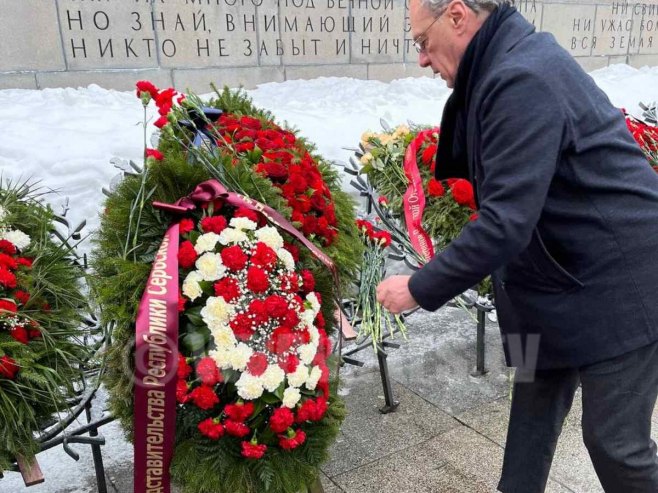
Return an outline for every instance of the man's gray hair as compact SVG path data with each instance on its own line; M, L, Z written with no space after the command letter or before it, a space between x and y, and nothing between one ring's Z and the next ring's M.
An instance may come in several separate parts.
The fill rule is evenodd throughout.
M476 13L484 10L490 12L500 5L507 3L511 3L511 0L462 0L464 4ZM447 7L452 0L421 0L421 4L428 8L435 16L440 15Z

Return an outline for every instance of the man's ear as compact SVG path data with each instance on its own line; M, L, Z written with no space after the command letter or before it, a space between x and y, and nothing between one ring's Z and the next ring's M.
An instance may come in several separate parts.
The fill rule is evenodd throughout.
M454 0L448 5L446 13L448 17L448 21L451 28L455 28L459 31L463 30L465 26L469 8L460 0Z

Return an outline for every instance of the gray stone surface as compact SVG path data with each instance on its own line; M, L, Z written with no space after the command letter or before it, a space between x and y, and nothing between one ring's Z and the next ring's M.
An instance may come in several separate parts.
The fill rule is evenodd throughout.
M608 57L604 57L600 56L597 57L591 56L587 57L576 57L575 59L583 69L587 72L606 67L609 65L609 61Z
M285 67L285 80L304 79L310 79L320 77L350 77L360 79L367 79L367 65L315 65L313 66L289 66Z
M415 62L411 63L379 64L369 64L368 66L367 73L368 79L372 79L384 81L389 81L402 78L411 77L433 77L433 73L430 69L421 67Z
M368 2L355 2L355 6L351 10L351 14L354 19L355 31L351 37L351 63L402 62L404 54L404 29L406 11L404 0L392 0L388 2L375 0ZM374 5L380 8L373 9Z
M5 89L37 89L35 73L9 73L7 74L0 74L0 90Z
M210 83L214 83L220 88L225 85L236 88L242 86L248 89L254 88L259 84L269 82L280 82L284 80L282 67L258 67L256 68L214 69L198 70L189 69L185 70L173 70L173 78L175 87L180 91L184 91L188 89L198 93L206 93L211 92Z
M121 71L94 71L72 72L44 72L36 74L37 81L39 89L58 87L85 87L91 84L95 84L104 87L111 87L117 90L131 90L135 88L135 83L140 80L149 80L159 87L170 87L172 84L171 72L167 70L155 69L147 70Z
M53 1L45 2L41 0L0 0L0 71L29 70L54 70L66 68L61 46L61 40L57 20L56 7Z
M550 32L554 34L558 42L564 47L568 49L573 56L588 56L592 54L593 37L596 24L596 13L597 9L596 5L570 4L562 4L558 9L555 4L550 4L546 3L544 6L543 18L541 30Z
M633 55L629 57L629 63L631 66L639 68L645 66L654 66L658 65L658 54L654 55Z

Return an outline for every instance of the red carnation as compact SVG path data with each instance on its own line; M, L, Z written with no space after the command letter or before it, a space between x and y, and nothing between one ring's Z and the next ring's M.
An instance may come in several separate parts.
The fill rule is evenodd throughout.
M241 453L243 457L251 459L258 459L262 458L266 451L268 447L264 444L260 444L243 441L241 444L242 449Z
M187 362L185 356L180 353L178 355L178 360L177 375L179 379L185 379L191 374L192 370L191 366Z
M251 266L248 270L247 275L247 287L255 293L260 293L265 292L269 288L270 284L268 277L265 271L255 266Z
M201 385L193 390L189 395L190 398L197 407L204 410L208 410L212 408L219 403L219 399L213 389L205 385Z
M247 419L253 414L255 407L253 402L239 402L235 404L227 404L224 409L226 416L232 420L238 422L243 422Z
M262 242L258 242L252 253L252 257L251 260L253 265L257 266L269 271L273 267L275 266L278 257L275 251L269 246Z
M312 399L308 399L303 402L297 411L297 415L296 419L297 423L302 423L306 421L314 421L317 414L316 409L316 402Z
M289 374L295 372L299 364L299 358L293 354L287 354L289 355L279 357L278 363L279 367L283 369L285 373Z
M193 244L189 241L185 241L180 244L178 254L178 260L180 268L188 269L194 266L198 256L194 248Z
M311 196L311 203L314 208L318 211L323 212L327 204L326 197L321 192L317 191Z
M323 312L318 312L318 313L315 320L315 325L319 328L324 328L326 324L324 317L322 313Z
M204 357L199 360L196 366L196 371L197 377L201 380L204 385L212 386L223 381L223 378L214 360L209 357Z
M14 255L18 252L14 244L9 241L4 239L0 239L0 252L3 252L10 255Z
M260 376L267 370L268 364L267 356L263 353L259 352L255 352L250 358L247 364L248 372L257 377Z
M391 243L392 240L391 235L388 231L379 231L379 232L374 233L373 238L380 246L384 248L388 247Z
M30 298L30 294L27 292L22 290L18 290L14 292L14 298L18 301L23 305L27 304Z
M276 318L280 318L284 316L288 311L288 304L287 300L283 297L279 295L269 295L265 300L267 310L271 317Z
M304 443L306 439L306 433L302 430L297 430L292 437L284 436L279 437L279 445L282 449L287 450L292 450L298 447Z
M239 297L241 293L238 281L235 278L225 277L216 282L214 285L215 296L219 296L223 297L225 301L230 303L235 300Z
M252 321L247 314L240 313L231 320L229 324L234 333L235 337L239 340L244 341L248 341L251 337L255 331L253 327Z
M299 289L299 277L294 273L290 273L292 274L282 276L281 281L281 290L285 292L296 293Z
M159 128L162 128L169 123L166 116L160 116L154 123L155 126Z
M284 247L292 256L295 262L298 262L300 257L300 251L298 247L292 244L288 243L284 243Z
M460 205L469 207L473 209L475 208L473 189L471 185L467 180L463 179L458 179L450 186L454 200Z
M204 233L212 232L218 234L222 232L227 226L227 220L222 216L213 216L211 217L206 217L201 220L201 227Z
M225 429L228 434L232 436L239 437L241 438L249 434L251 430L250 430L249 426L242 422L234 421L230 419L226 419L224 423Z
M435 144L430 144L432 145L427 146L423 152L422 153L422 162L427 165L431 163L435 156L437 151L437 145Z
M4 312L2 311L7 311L12 313L16 313L17 311L17 306L13 301L4 299L0 299L0 313Z
M174 88L168 88L158 93L155 99L156 104L159 108L167 105L171 105L173 97L177 94Z
M33 264L33 260L28 258L23 257L19 257L17 261L19 265L24 266L28 268L31 268Z
M440 197L445 194L445 190L442 184L433 177L428 183L428 191L430 196L436 197Z
M217 440L221 438L224 434L224 428L222 424L217 422L212 418L208 418L198 423L198 429L201 434L213 440Z
M239 271L245 267L249 257L244 252L240 246L235 245L223 249L220 254L222 259L223 264L229 269L235 271Z
M195 229L195 224L193 220L188 218L183 218L179 223L179 233L182 235L186 234L190 232Z
M303 292L308 293L315 289L315 280L313 274L308 270L303 270L301 273L302 278Z
M160 161L164 159L164 154L163 154L159 151L160 150L147 148L145 151L146 158L152 158L158 161Z
M274 410L271 416L269 421L269 425L273 432L277 434L284 433L288 428L292 426L295 420L293 412L289 408L285 407L279 407Z
M136 83L137 93L137 97L141 99L142 93L148 93L154 100L158 94L158 90L156 86L152 82L144 80L141 80Z
M185 307L187 300L179 291L178 301L178 305L177 307L178 309L179 314L180 313L185 311Z
M299 323L300 319L297 313L294 309L288 309L285 315L281 320L281 325L291 328L295 328Z
M294 335L292 329L288 327L280 326L275 329L272 333L266 344L267 349L271 352L280 355L288 351L294 342Z
M12 289L16 287L17 283L15 275L7 269L0 267L0 286L4 286L6 288Z
M28 344L29 338L28 331L22 326L14 326L9 332L11 337L12 337L17 341L24 344Z
M240 207L234 212L233 217L241 217L249 219L255 223L260 224L260 216L256 211L248 209L244 207Z
M319 396L316 400L315 413L314 417L315 421L319 421L323 418L325 414L328 409L327 399Z
M11 380L15 379L16 375L19 371L19 367L16 363L14 359L8 356L2 356L0 359L0 376Z
M479 216L477 212L473 212L469 218L469 221L475 221L477 220Z
M0 253L0 267L5 268L9 270L16 270L18 267L18 263L16 259L9 255L2 253Z
M188 386L186 381L182 379L177 380L176 395L177 402L184 404L189 400L188 390Z
M262 128L262 124L260 120L249 116L243 116L239 118L239 123L243 126L247 128L255 130L259 130Z
M253 316L254 323L257 325L263 324L269 321L270 317L266 303L260 299L254 299L249 305L248 310L248 314Z

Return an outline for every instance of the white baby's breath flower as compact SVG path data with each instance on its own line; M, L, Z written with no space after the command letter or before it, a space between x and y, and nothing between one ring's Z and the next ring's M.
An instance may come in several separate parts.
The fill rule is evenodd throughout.
M288 271L294 271L295 267L295 263L294 259L292 255L289 251L284 248L279 248L276 252L279 258L285 266Z
M185 296L191 300L194 300L202 295L202 290L199 282L204 279L198 271L191 271L187 276L183 282L182 291Z
M303 364L299 364L294 372L287 375L287 379L290 386L295 387L300 387L305 384L308 379L309 373L308 367Z
M283 248L283 239L279 233L278 233L277 229L271 226L266 226L261 228L255 232L257 239L276 251L281 248Z
M247 235L242 231L236 229L230 228L226 228L220 233L219 237L219 241L222 245L226 245L235 244L248 241Z
M280 385L283 381L285 377L285 371L275 364L270 364L266 370L261 377L264 388L270 392L274 392Z
M205 252L214 250L215 247L219 239L219 235L213 232L209 232L201 235L197 240L194 246L195 250L197 254L201 254Z
M311 391L315 389L320 378L321 378L322 372L319 366L314 366L311 370L308 378L305 384L306 388Z
M249 360L253 353L253 351L250 347L243 343L238 343L230 352L230 359L231 367L235 370L239 371L243 371L246 367Z
M208 252L200 256L196 261L195 265L205 281L214 281L220 279L226 273L226 269L222 262L221 254Z
M235 217L230 220L229 225L234 228L238 230L255 230L257 227L257 223L247 218L243 217Z
M312 362L317 352L317 345L310 343L309 344L305 344L298 347L298 351L299 357L302 363L309 366Z
M9 230L3 233L2 238L12 243L19 250L23 250L29 246L31 242L31 237L21 231L17 230Z
M282 403L284 407L293 408L299 401L301 397L301 393L300 393L299 389L293 387L289 387L285 389L283 398Z
M260 377L256 377L246 372L244 372L236 383L237 392L240 397L246 400L253 400L261 397L264 389Z
M234 348L237 344L237 340L232 330L227 325L221 324L212 328L211 329L211 334L214 340L216 346L218 350L230 350Z

